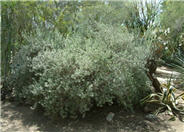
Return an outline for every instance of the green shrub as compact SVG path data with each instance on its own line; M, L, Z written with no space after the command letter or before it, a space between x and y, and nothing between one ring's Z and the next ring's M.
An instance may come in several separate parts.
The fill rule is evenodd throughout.
M14 95L20 100L25 100L35 106L41 105L45 110L48 115L52 115L65 117L70 116L75 116L79 114L85 114L85 112L90 110L91 107L95 105L100 106L107 104L112 104L116 101L125 108L132 109L139 101L149 91L148 87L149 82L144 70L144 64L145 66L147 56L149 55L150 47L144 43L138 43L135 39L133 35L128 33L126 29L98 23L96 25L97 31L91 31L92 36L85 37L78 32L64 39L57 33L48 32L44 34L40 32L36 33L39 35L27 38L28 44L21 49L17 54L14 59L12 67L12 73L10 77L10 83L14 88Z
M17 99L21 101L22 98L26 98L29 94L27 96L28 91L30 91L26 88L33 82L33 78L35 77L35 72L33 72L31 71L32 67L32 59L36 56L37 56L39 52L42 52L48 49L52 49L62 47L62 37L57 35L59 35L59 33L55 32L52 33L50 32L38 29L37 32L38 33L34 36L25 36L25 40L27 44L20 49L18 53L14 56L13 61L11 65L11 73L6 81L7 82L9 83L5 85L8 85L8 88L5 88L5 92L7 91L6 89L15 89L13 94L17 97ZM56 44L57 42L57 46Z
M133 110L133 106L138 104L140 99L144 97L149 91L149 79L148 79L144 69L147 59L150 55L150 41L146 39L142 40L138 39L135 35L128 32L126 28L121 26L121 22L117 25L115 20L107 22L108 15L102 15L104 18L100 20L96 18L97 14L89 11L88 17L85 13L80 12L76 18L79 23L76 22L72 34L70 34L64 38L57 31L55 32L42 31L38 30L35 36L27 37L27 43L16 55L13 60L12 69L9 79L9 83L13 90L14 95L18 100L26 102L34 106L42 106L44 109L47 115L66 117L70 116L75 117L80 114L84 114L94 106L102 107L107 104L111 105L115 102L129 110ZM98 7L96 11L101 11Z

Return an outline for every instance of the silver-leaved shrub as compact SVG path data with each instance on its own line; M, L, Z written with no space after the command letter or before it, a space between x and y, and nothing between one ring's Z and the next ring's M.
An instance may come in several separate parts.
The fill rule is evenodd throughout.
M94 106L102 107L103 105L117 103L126 109L133 110L133 106L138 104L140 99L146 95L149 91L150 82L146 75L144 67L147 59L150 54L150 45L146 39L143 41L139 41L133 34L129 33L125 27L97 21L91 21L91 20L85 22L88 24L80 24L81 28L79 28L71 34L64 38L57 32L45 32L38 30L36 35L34 36L27 37L27 45L23 46L15 56L12 63L12 70L9 79L10 86L13 87L14 96L21 101L27 102L35 107L40 106L44 109L47 115L55 116L68 117L68 116L75 117L80 114L84 114Z

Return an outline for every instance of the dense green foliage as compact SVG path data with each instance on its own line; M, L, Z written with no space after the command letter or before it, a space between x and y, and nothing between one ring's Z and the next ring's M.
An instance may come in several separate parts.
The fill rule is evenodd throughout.
M84 115L86 111L89 111L92 106L102 106L108 104L112 104L115 102L127 109L133 110L133 105L137 104L142 97L149 91L149 81L144 71L144 67L146 60L150 54L150 46L149 41L142 41L126 30L128 29L119 25L112 25L111 22L107 23L104 21L99 22L94 18L85 16L85 12L77 14L79 21L84 17L86 18L86 24L80 25L81 28L75 30L73 34L66 37L64 37L58 32L41 31L37 30L37 34L26 39L26 45L21 48L19 52L15 55L12 66L12 70L9 81L10 87L14 88L13 92L16 98L21 101L23 100L35 106L40 105L44 108L47 114L52 115L59 115L63 117L69 116L75 116L79 113Z
M30 2L32 1L23 2L19 1L16 1L12 2L1 2L2 10L1 15L2 13L2 25L1 23L2 28L1 51L2 56L1 57L1 67L2 76L3 78L7 76L9 72L10 68L11 59L15 54L21 47L21 46L26 44L23 35L24 33L29 34L35 34L37 28L41 27L52 31L57 30L63 34L63 35L67 35L71 32L72 22L74 20L71 20L75 14L75 12L80 9L78 9L79 5L75 2L44 2L36 1Z
M105 2L93 1L80 1L82 2L66 1L59 2L53 1L46 2L36 1L29 1L25 2L17 1L7 2L3 1L5 2L1 2L2 6L2 29L1 52L2 55L1 58L2 61L1 66L2 77L5 78L8 74L10 70L10 65L12 58L21 47L21 46L26 44L23 35L24 33L32 35L36 34L35 33L37 28L41 27L52 31L57 30L61 33L66 37L67 35L72 34L75 28L81 28L80 24L81 25L85 24L86 18L90 12L92 18L95 18L96 21L114 24L118 25L121 24L126 26L130 32L134 32L135 29L138 30L140 29L142 35L154 21L157 7L152 4L151 5L147 2L145 7L148 9L143 9L143 3L119 2L107 2L110 4L106 5ZM76 18L76 13L80 12L86 12L84 16L80 19ZM141 9L143 15L144 13L144 18L140 18L138 6L142 4ZM148 13L144 12L147 10ZM150 17L145 17L147 15ZM97 10L94 12L92 11Z
M117 103L127 109L132 110L134 105L149 92L150 84L146 74L145 64L147 63L148 58L160 58L164 50L163 58L166 59L177 52L178 56L182 51L183 45L183 16L179 15L183 11L181 3L176 3L174 7L172 2L163 2L162 7L162 13L158 14L159 6L153 2L94 2L85 1L79 2L72 2L66 1L58 2L54 1L44 2L18 2L2 2L2 21L1 66L2 76L4 80L3 91L12 91L12 96L19 101L27 103L35 107L40 106L45 110L48 115L65 117L70 116L76 117L79 114L84 114L94 106L102 106L109 104ZM168 16L168 12L175 8L179 8L181 10L172 13L168 23L167 20Z

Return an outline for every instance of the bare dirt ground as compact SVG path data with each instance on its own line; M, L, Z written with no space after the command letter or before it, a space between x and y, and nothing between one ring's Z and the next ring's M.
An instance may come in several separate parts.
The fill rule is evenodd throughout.
M154 117L149 119L148 114L144 114L143 112L139 111L131 114L121 110L115 106L100 109L96 109L88 114L84 119L79 119L75 120L67 119L63 120L53 121L44 116L41 112L36 111L32 111L28 106L21 106L15 103L11 102L7 102L2 105L1 126L1 132L183 132L184 128L184 124L178 120L171 122L167 121L167 117L161 114L158 118ZM114 112L115 116L112 122L106 121L106 117L109 112Z
M116 106L107 107L101 108L97 108L88 113L85 118L73 119L60 119L56 121L49 119L43 115L43 112L39 111L35 111L31 110L29 106L20 105L15 102L11 102L5 101L7 102L1 102L1 117L0 121L1 125L1 132L184 132L184 123L177 119L174 121L168 121L169 117L165 113L161 114L157 117L155 117L147 113L145 113L138 109L135 113L125 112L120 108ZM105 119L109 112L113 112L115 115L112 121L110 123ZM159 74L166 74L162 72ZM164 69L168 71L170 70ZM160 69L163 70L163 68Z

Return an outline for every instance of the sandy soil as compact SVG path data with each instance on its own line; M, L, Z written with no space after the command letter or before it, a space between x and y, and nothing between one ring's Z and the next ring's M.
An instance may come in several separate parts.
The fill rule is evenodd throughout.
M177 119L174 121L168 121L168 116L164 113L156 117L150 117L150 115L145 113L138 109L135 113L125 112L120 108L116 106L107 107L101 108L97 108L88 113L84 119L80 118L75 120L69 119L63 119L65 120L60 119L56 121L49 119L43 115L43 112L39 111L35 111L31 110L29 106L25 106L17 104L16 102L11 102L7 101L5 102L1 102L1 117L0 121L1 125L1 132L184 132L184 123ZM116 113L113 119L110 123L105 119L109 112Z
M87 115L84 119L80 119L74 120L69 119L53 121L44 116L41 112L31 110L28 106L19 105L14 102L8 102L2 103L1 101L1 118L0 123L1 121L1 132L183 132L184 128L184 124L178 120L174 121L167 121L167 116L161 115L157 118L156 117L152 118L148 118L148 114L144 114L143 112L139 111L133 114L123 111L119 108L115 106L100 109L96 109L89 113ZM114 112L115 116L112 122L107 122L106 117L109 112Z

